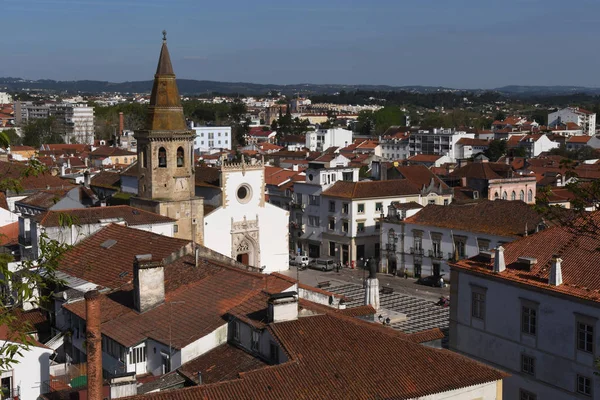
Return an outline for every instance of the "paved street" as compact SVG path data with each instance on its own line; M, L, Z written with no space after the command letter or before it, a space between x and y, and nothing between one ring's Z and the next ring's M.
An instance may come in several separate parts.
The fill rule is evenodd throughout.
M431 301L437 302L440 296L449 296L450 291L450 287L440 288L430 287L417 284L415 279L406 279L385 274L378 274L378 278L380 282L380 287L388 286L394 289L394 292L417 297ZM353 269L343 268L339 273L332 271L324 272L316 270L308 269L299 272L299 276L300 282L312 286L317 286L318 282L329 281L334 285L340 283L345 283L362 284L364 277L368 276L368 272L361 269ZM298 273L296 266L291 266L289 271L283 273L296 279Z

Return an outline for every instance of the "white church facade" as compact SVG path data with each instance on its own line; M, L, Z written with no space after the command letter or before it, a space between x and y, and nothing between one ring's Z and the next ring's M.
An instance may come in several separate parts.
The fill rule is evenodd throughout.
M289 212L265 202L265 182L264 165L262 161L257 161L249 165L243 161L239 163L224 163L221 167L221 206L204 216L204 245L211 249L245 264L263 269L265 273L289 270Z

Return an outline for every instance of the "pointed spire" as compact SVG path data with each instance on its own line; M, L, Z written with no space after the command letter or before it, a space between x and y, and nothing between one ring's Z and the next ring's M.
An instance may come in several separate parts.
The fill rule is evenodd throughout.
M169 52L168 50L166 36L166 30L163 30L163 42L160 55L158 64L157 66L156 75L174 75Z

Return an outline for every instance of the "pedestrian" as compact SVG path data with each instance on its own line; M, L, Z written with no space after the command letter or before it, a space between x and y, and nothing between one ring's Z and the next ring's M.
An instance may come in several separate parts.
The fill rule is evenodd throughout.
M404 270L404 276L406 280L408 277L408 273L406 267Z

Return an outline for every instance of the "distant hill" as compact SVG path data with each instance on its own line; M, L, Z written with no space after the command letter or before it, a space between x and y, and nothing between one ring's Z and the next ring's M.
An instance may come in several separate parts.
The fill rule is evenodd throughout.
M387 92L402 91L417 93L452 92L469 92L473 93L496 92L509 96L523 97L566 95L580 93L596 95L600 94L600 88L592 88L573 86L522 86L512 85L489 90L477 89L459 89L443 87L425 86L350 85L330 84L292 84L288 85L260 84L240 82L225 82L185 79L178 79L178 84L181 94L194 95L209 93L260 95L271 91L275 91L287 94L332 94L342 91L349 91L362 90ZM104 81L83 80L77 81L33 80L26 80L19 78L6 77L0 79L0 87L10 91L33 90L74 93L150 93L153 80L115 83Z

